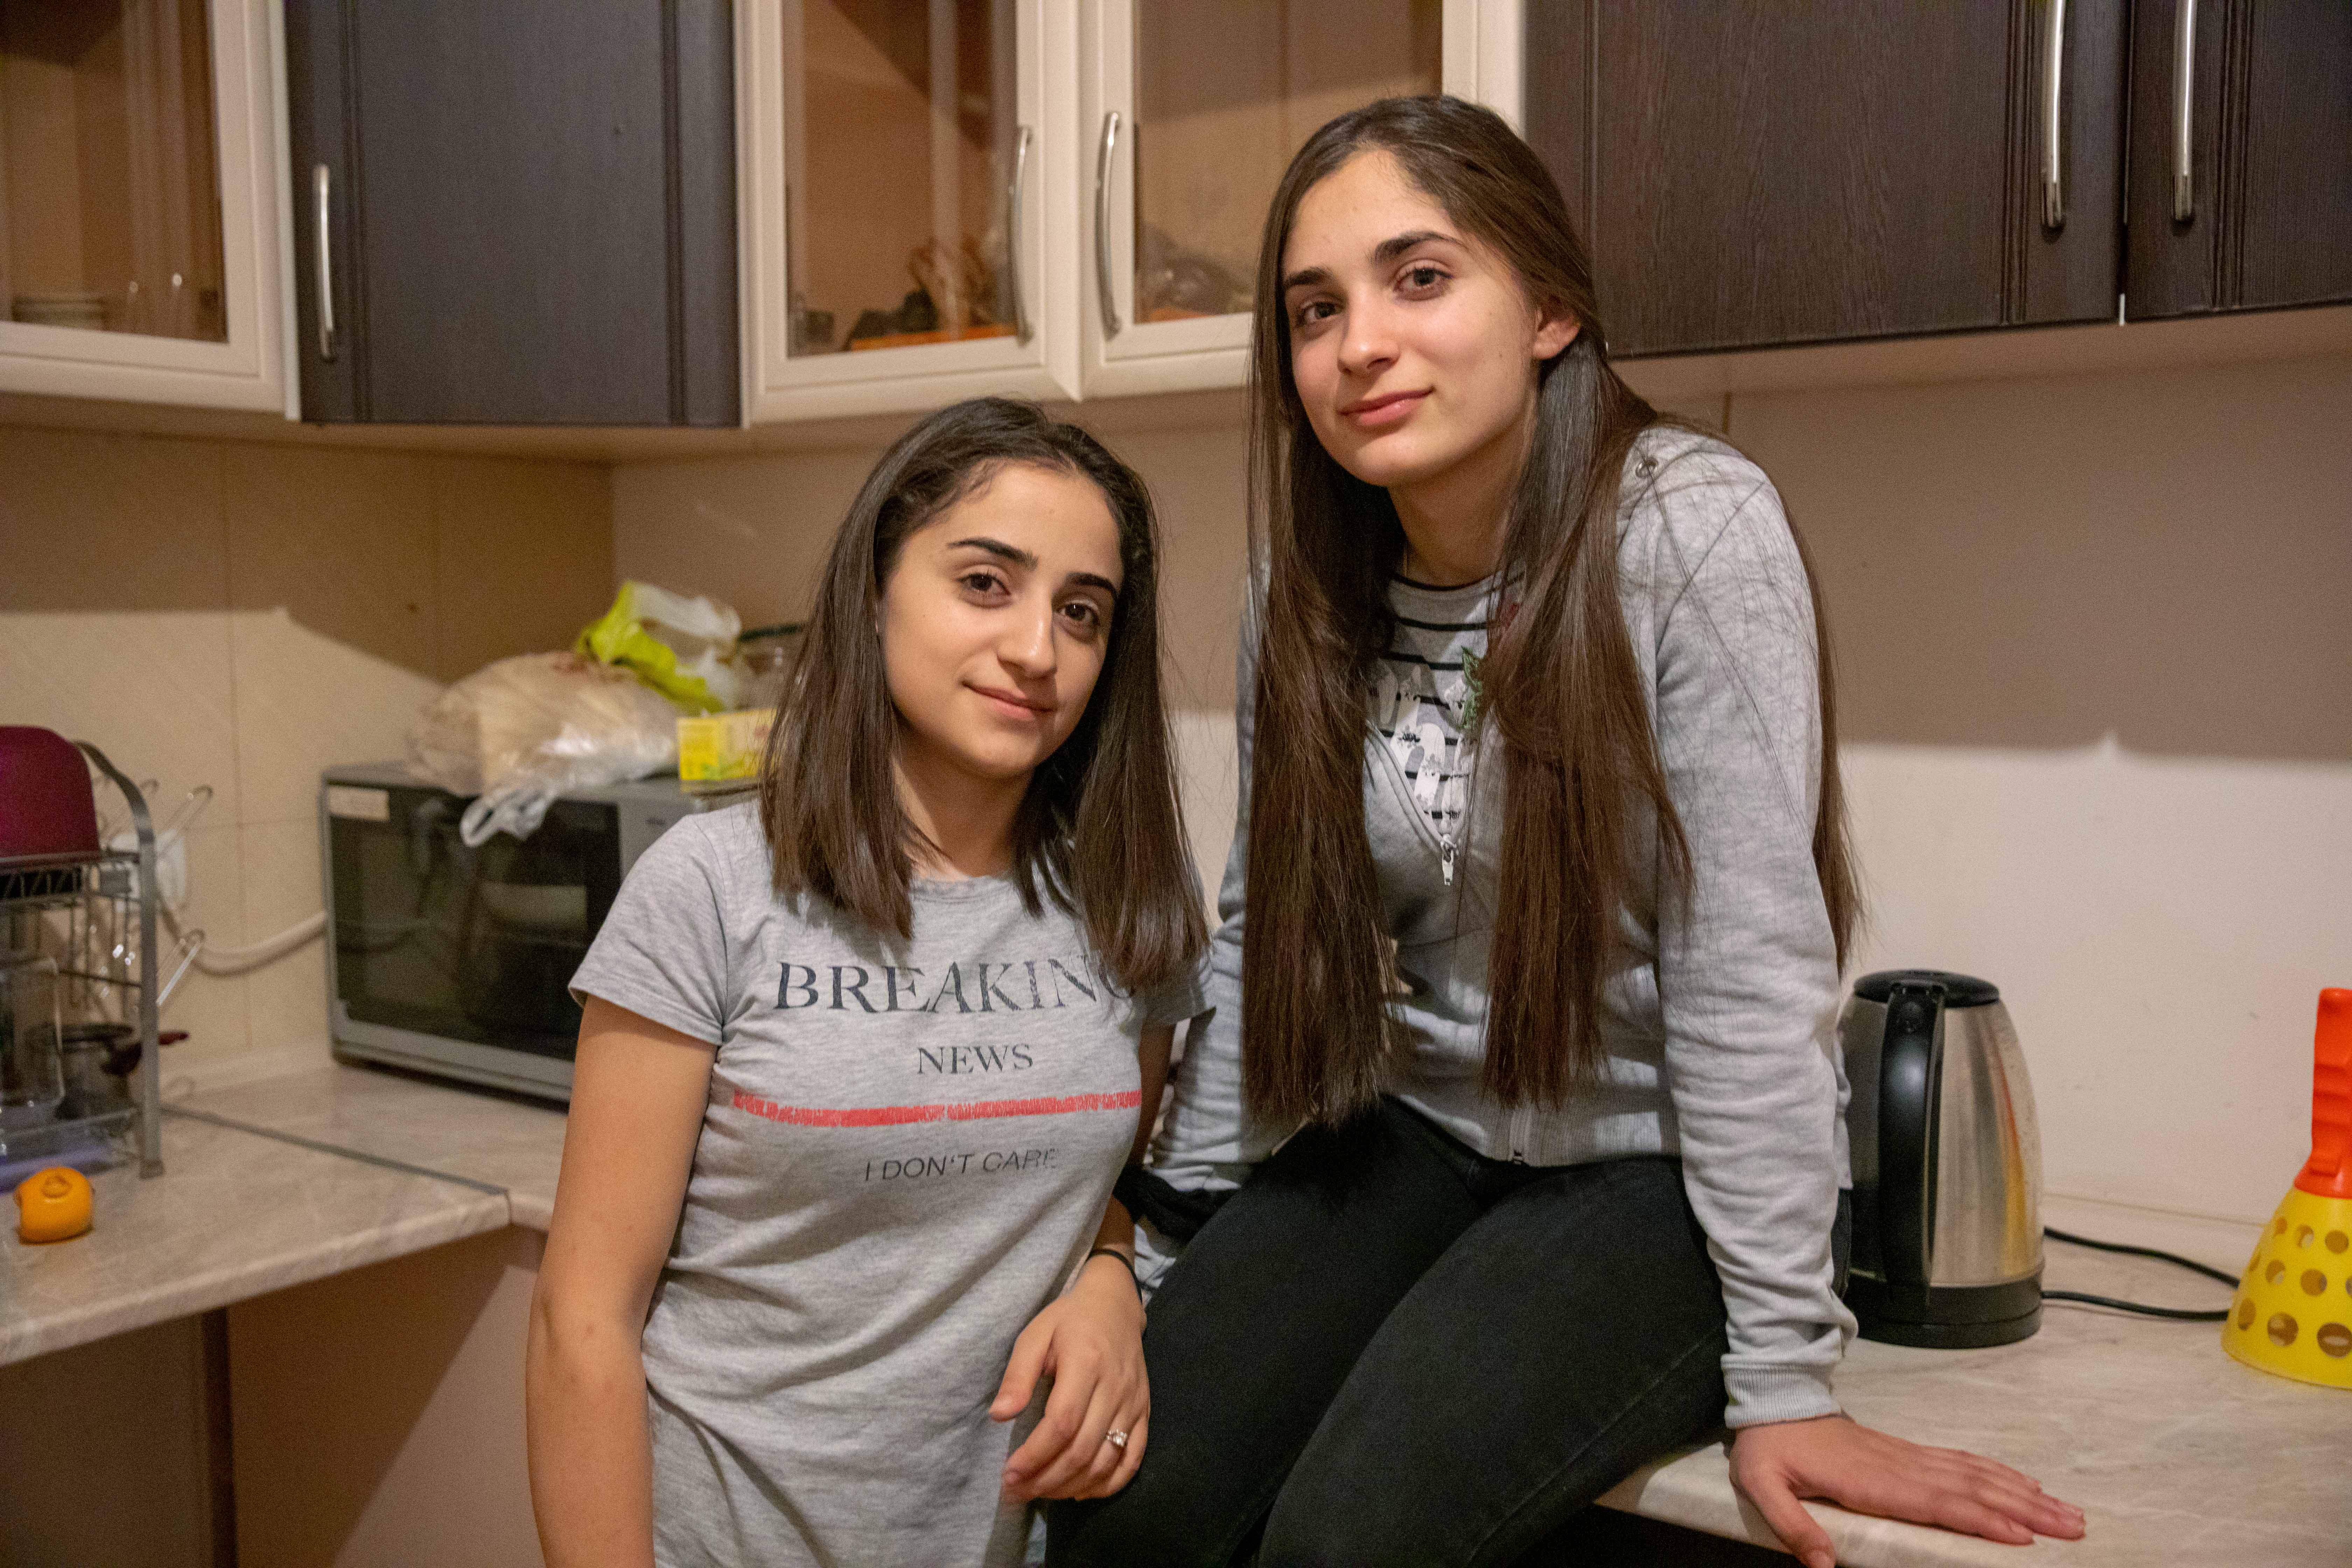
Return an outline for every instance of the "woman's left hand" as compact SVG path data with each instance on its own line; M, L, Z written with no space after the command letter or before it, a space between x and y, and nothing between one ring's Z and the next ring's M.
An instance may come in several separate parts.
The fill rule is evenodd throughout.
M1051 1373L1055 1384L1040 1423L1006 1464L1002 1483L1007 1500L1107 1497L1125 1487L1139 1462L1147 1442L1149 1389L1140 1342L1145 1315L1130 1273L1117 1258L1090 1258L1070 1289L1034 1318L1018 1337L990 1416L1001 1423L1026 1409L1039 1376ZM1109 1440L1113 1432L1126 1434L1123 1447Z
M2036 1481L2007 1467L1964 1451L1923 1447L1863 1426L1842 1415L1749 1426L1736 1433L1730 1457L1732 1479L1789 1549L1810 1568L1835 1568L1830 1538L1797 1500L1815 1497L1861 1513L1925 1523L2006 1543L2029 1545L2037 1533L2076 1540L2085 1533L2083 1510L2045 1494Z

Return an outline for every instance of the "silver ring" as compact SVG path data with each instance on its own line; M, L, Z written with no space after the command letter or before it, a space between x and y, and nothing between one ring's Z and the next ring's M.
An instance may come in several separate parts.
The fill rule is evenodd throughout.
M1103 1440L1122 1450L1126 1447L1129 1439L1129 1435L1124 1431L1114 1429L1107 1432Z

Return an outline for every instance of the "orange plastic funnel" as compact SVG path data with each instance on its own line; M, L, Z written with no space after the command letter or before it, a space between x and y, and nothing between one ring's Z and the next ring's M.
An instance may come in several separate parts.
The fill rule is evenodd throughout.
M2227 1353L2250 1365L2299 1381L2352 1390L2352 989L2330 988L2320 994L2315 1044L2312 1153L2269 1223L2248 1264L2221 1335Z
M2315 1037L2315 1061L2313 1103L2313 1145L2310 1158L2294 1184L2298 1190L2326 1197L2352 1198L2352 989L2331 988L2321 991Z

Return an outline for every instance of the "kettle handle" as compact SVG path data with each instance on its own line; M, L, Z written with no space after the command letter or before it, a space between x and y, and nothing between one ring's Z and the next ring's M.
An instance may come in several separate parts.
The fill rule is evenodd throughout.
M1940 1102L1940 1018L1946 996L1941 984L1896 984L1889 993L1878 1083L1879 1176L1877 1198L1882 1277L1890 1284L1926 1286L1931 1272Z

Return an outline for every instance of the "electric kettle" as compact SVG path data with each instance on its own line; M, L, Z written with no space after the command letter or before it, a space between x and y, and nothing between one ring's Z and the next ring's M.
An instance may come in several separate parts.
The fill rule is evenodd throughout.
M2041 1152L2032 1089L2014 1028L1993 984L1937 970L1903 970L1872 973L1859 980L1840 1020L1840 1044L1852 1089L1848 1118L1853 1172L1854 1231L1847 1300L1866 1339L1930 1348L1974 1348L2014 1342L2032 1335L2041 1319Z

